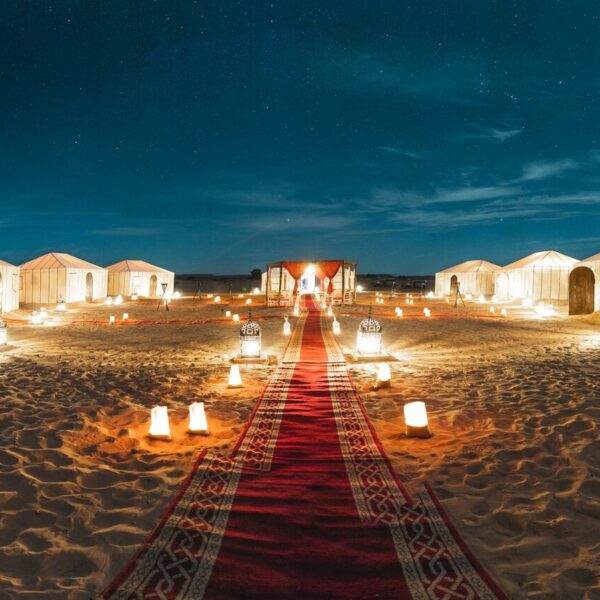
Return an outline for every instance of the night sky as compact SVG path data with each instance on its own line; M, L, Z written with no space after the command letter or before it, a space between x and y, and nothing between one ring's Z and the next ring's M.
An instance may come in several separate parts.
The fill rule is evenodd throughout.
M103 265L125 258L142 258L180 272L245 273L274 259L343 258L359 261L359 271L425 274L469 258L486 258L502 265L533 251L554 248L581 259L600 251L600 3L593 1L436 0L247 2L139 1L5 1L0 22L0 258L19 264L46 251L66 251Z

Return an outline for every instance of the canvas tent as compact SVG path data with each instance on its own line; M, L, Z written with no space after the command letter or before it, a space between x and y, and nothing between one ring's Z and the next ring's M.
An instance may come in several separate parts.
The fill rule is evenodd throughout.
M569 291L569 273L577 260L559 252L551 250L537 252L522 258L504 267L496 272L496 294L499 300L523 299L527 298L533 301L567 301Z
M107 273L105 269L66 253L51 252L21 265L20 270L20 302L28 304L52 304L62 300L68 303L73 302L87 302L106 297L107 293Z
M174 273L141 260L123 260L108 267L108 295L130 296L135 293L147 297L156 297L163 295L163 284L166 284L165 294L172 294L174 289Z
M584 314L588 314L600 310L600 252L582 261L575 264L569 275L569 314L573 315Z
M326 293L334 304L349 304L355 302L356 288L356 263L342 260L317 260L313 261L285 261L269 264L263 285L268 306L290 306L298 295L306 293L319 292Z
M2 314L3 313L19 309L19 267L18 267L0 259L0 302Z
M437 295L448 295L455 294L457 285L459 285L461 293L466 294L481 295L490 296L494 294L495 273L501 268L499 266L484 260L469 260L436 273L435 280L435 290Z

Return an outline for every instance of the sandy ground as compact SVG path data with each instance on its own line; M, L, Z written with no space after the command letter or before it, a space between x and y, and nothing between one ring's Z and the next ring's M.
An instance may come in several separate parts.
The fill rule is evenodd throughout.
M27 310L12 314L10 345L0 356L0 598L51 598L80 599L93 597L123 566L156 523L202 446L230 449L244 427L272 366L241 367L245 386L240 390L227 390L228 357L237 351L239 326L222 318L225 306L176 300L170 312L158 311L152 302L128 303L120 307L75 307L66 315L51 313L56 326L41 327L27 324ZM412 307L390 300L375 309L384 327L384 344L399 360L392 365L393 388L372 392L375 365L352 365L352 371L368 411L397 471L415 490L425 478L432 483L468 543L512 598L600 599L600 450L598 431L599 405L600 317L534 319L528 310L510 309L508 318L489 315L489 307L473 304L456 311L440 300L416 300ZM410 400L425 400L434 437L426 441L404 438L403 405ZM280 355L284 345L280 315L287 310L258 308L265 351ZM149 408L158 403L169 405L174 438L171 443L147 440ZM205 438L186 434L186 406L193 400L205 401L211 434ZM359 306L338 310L344 347L353 348L357 324L367 308ZM147 324L120 324L124 311ZM396 302L408 314L402 320L393 317ZM425 304L434 311L431 320L421 317ZM248 312L236 297L233 311ZM117 317L117 325L107 326L109 313Z

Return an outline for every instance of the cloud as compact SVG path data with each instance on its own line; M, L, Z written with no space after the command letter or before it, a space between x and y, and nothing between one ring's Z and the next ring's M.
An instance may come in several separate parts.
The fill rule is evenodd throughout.
M129 237L140 236L140 237L149 236L160 234L161 230L157 228L145 227L113 227L109 228L91 230L90 233L94 235L105 236L118 236Z
M519 135L523 132L523 128L507 129L500 129L495 127L479 126L477 128L478 132L476 133L468 134L464 137L474 139L479 139L492 142L502 143Z
M536 162L530 163L524 166L522 175L520 179L522 181L532 181L541 180L553 177L559 176L568 171L578 168L578 163L569 159L550 162Z
M381 146L377 146L379 150L386 153L399 155L405 157L419 159L424 158L424 155L420 153L408 151L396 146L386 145Z

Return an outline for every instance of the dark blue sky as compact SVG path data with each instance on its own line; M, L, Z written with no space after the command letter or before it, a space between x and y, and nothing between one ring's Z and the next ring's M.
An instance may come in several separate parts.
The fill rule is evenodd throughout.
M195 2L183 1L25 2L5 1L0 22L0 226L0 258L19 263L48 250L66 251L105 265L122 258L143 258L183 272L246 272L271 260L319 257L356 259L362 272L428 273L467 258L485 258L503 264L536 250L555 248L580 258L600 252L600 5L596 0L394 1Z

